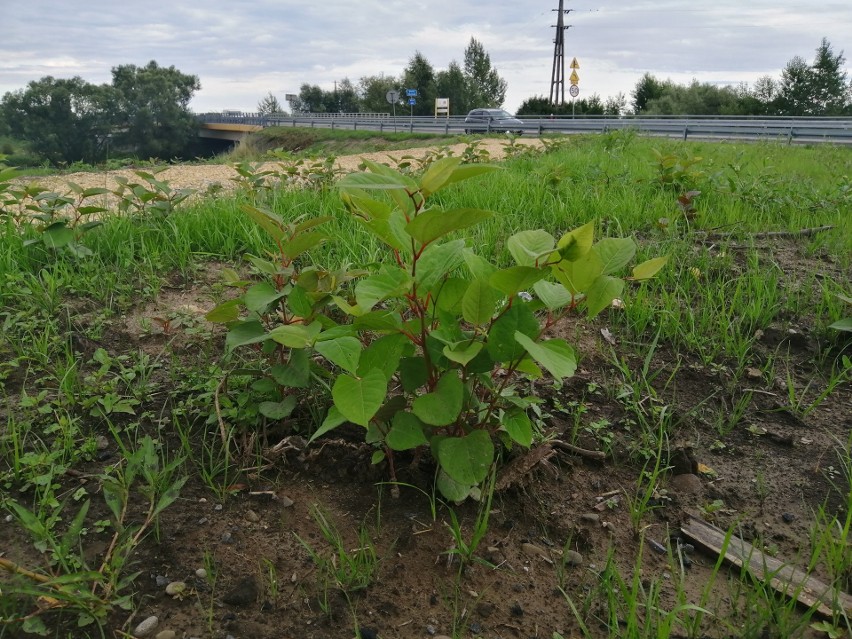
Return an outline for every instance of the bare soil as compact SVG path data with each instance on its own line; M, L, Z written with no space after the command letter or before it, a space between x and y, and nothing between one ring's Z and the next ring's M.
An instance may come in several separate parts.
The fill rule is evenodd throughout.
M169 165L157 174L157 178L168 182L173 189L189 188L203 194L213 188L228 191L236 189L238 174L231 164L205 164L203 165ZM81 172L47 177L21 178L23 182L36 183L54 192L69 193L67 182L74 182L85 189L94 187L112 189L116 188L115 177L122 177L132 181L139 180L134 171L139 169L123 169L103 172ZM360 163L364 159L380 162L394 163L405 157L421 158L435 149L430 147L396 150L340 156L336 158L336 167L345 172L357 171ZM488 137L480 139L478 143L481 150L487 151L493 160L501 160L505 155L506 139ZM441 147L459 156L468 146L465 142ZM514 144L539 146L542 142L537 138L517 138ZM278 168L278 162L260 163L259 170Z
M486 534L476 555L490 564L473 563L461 572L453 558L448 509L440 503L433 514L429 499L434 469L426 457L398 459L398 479L420 489L402 487L400 498L392 498L385 465L373 466L360 428L343 429L306 448L299 418L279 425L260 446L267 451L259 473L256 458L243 460L245 471L222 502L194 475L176 504L161 516L159 540L149 536L138 554L138 606L132 618L116 614L108 636L122 636L150 614L159 617L157 631L173 630L177 637L351 639L357 624L366 638L405 639L431 636L544 639L582 636L559 585L580 605L585 600L599 620L588 629L606 637L608 620L597 592L609 553L626 580L640 564L643 583L661 579L664 606L675 606L672 585L683 572L689 600L696 604L718 558L697 549L687 555L677 553L678 528L691 511L725 529L736 524L737 534L773 555L805 568L814 513L824 503L832 514L849 508L835 453L852 428L852 386L842 383L806 416L790 410L785 379L768 379L756 372L737 384L725 363L704 366L697 358L660 347L653 356L656 394L643 393L641 404L650 414L674 413L675 430L661 462L667 468L649 514L638 524L630 520L630 508L643 467L636 461L637 421L620 396L630 390L610 362L613 342L634 372L642 369L644 354L623 343L609 315L595 321L578 320L563 332L583 354L579 372L559 389L545 382L534 389L544 401L547 436L608 453L603 461L546 445L509 455L500 475ZM214 264L191 281L178 281L156 301L112 322L101 345L116 354L142 350L168 361L193 361L212 337L185 328L204 325L202 314L214 306L210 288L222 266ZM358 528L366 525L379 559L377 573L369 586L347 597L325 581L304 545L330 553L311 510L318 505L337 526L349 551L359 548ZM796 390L812 402L826 374L825 352L849 354L849 341L818 342L809 326L789 320L758 336L760 359L788 352L794 365L790 371ZM791 278L801 271L824 273L835 267L801 249L796 238L773 238L761 246ZM174 185L204 189L210 182L228 183L234 172L226 166L171 167L162 175ZM724 568L709 608L723 619L742 604L729 584L739 582L739 571ZM8 524L0 524L8 555L26 565L37 561L29 542ZM732 401L748 389L754 396L740 423L730 433L719 433L716 416L729 414ZM68 495L118 458L117 449L65 479ZM470 501L454 507L469 540L479 505ZM166 331L151 319L164 316L178 310L187 317L182 326ZM83 174L58 178L94 187L109 181L109 175ZM177 598L165 594L165 583L185 580L190 589ZM158 432L171 451L180 449L167 420ZM215 565L216 579L196 577L196 570ZM354 169L361 156L339 159L343 168ZM503 142L486 142L494 158L499 158ZM145 410L168 415L154 397ZM707 636L737 636L721 630Z

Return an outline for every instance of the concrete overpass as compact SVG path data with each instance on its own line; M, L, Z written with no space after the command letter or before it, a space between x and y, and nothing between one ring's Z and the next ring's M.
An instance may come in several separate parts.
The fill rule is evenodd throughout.
M249 133L261 130L264 126L257 124L251 124L227 122L222 123L202 122L198 132L199 137L209 139L214 139L235 142L240 142Z

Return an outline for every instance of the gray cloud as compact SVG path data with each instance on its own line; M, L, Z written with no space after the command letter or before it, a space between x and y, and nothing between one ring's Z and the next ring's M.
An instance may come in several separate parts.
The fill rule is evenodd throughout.
M110 68L122 64L145 64L150 60L198 75L203 86L191 105L197 111L231 108L251 110L268 90L282 98L305 82L331 88L335 80L379 74L398 76L417 50L439 70L462 57L471 36L482 42L509 87L506 106L514 110L526 97L549 94L557 0L526 2L499 0L480 2L441 0L327 1L313 4L288 0L225 1L35 0L4 5L4 36L0 44L0 93L17 89L43 76L68 77L78 75L91 82L110 82ZM852 31L852 4L841 2L698 0L659 2L564 3L572 11L566 17L566 56L579 58L582 95L628 93L644 71L680 82L692 80L733 83L753 80L766 73L778 76L785 63L796 54L810 60L823 35L829 38L836 50L847 49Z

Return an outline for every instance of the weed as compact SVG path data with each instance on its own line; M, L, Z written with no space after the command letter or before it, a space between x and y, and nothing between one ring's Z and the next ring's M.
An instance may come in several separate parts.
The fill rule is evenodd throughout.
M490 566L488 562L475 556L480 544L488 530L488 525L493 497L496 477L496 473L493 468L487 482L483 485L484 495L480 497L479 507L470 539L466 539L461 526L454 510L449 508L450 523L447 524L453 539L453 547L446 552L451 557L458 557L460 565L459 569L460 574L464 567L475 561Z
M379 558L367 527L363 524L358 528L357 547L352 550L347 550L346 543L336 525L318 505L314 504L310 510L311 516L317 524L323 537L331 548L330 555L318 550L296 535L297 539L307 551L318 568L322 583L338 588L347 595L366 588L372 583L379 564Z
M57 531L57 523L69 504L40 499L40 510L32 511L12 500L6 500L4 504L33 539L36 549L44 554L52 576L46 576L0 558L0 567L26 578L27 582L13 582L7 591L11 595L38 599L30 612L16 621L27 632L47 633L42 616L56 608L76 614L78 628L93 624L102 625L110 612L116 608L129 609L131 604L129 589L138 574L128 572L134 551L148 533L156 529L159 515L176 500L187 477L175 477L174 472L181 463L180 458L162 466L160 456L152 439L146 435L135 450L124 449L126 463L99 477L104 498L111 515L111 526L114 531L98 568L89 566L82 548L82 539L87 533L85 523L90 504L88 500L82 502L64 532ZM131 525L129 509L140 497L147 508L141 520ZM50 606L40 605L45 600L55 602ZM45 504L51 504L50 511L46 513Z

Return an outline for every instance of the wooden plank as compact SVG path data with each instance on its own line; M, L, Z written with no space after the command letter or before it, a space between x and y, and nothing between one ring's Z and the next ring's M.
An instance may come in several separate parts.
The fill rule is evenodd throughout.
M831 617L835 605L841 606L847 615L852 614L852 596L825 584L819 580L794 567L764 553L739 537L730 535L727 547L725 547L726 532L690 513L688 522L680 528L682 533L712 553L721 555L724 547L726 560L739 567L745 567L755 578L768 583L776 591L790 597L794 597L801 603L808 607L816 606L817 612L826 617Z

